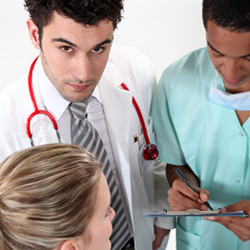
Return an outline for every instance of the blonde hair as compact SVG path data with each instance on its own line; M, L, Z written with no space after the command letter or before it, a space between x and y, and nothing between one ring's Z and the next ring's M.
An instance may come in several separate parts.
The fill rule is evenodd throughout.
M79 237L85 233L88 224L95 210L96 204L95 196L98 188L98 183L101 171L99 162L96 161L93 156L82 147L70 144L64 144L58 143L34 147L17 152L8 157L5 161L0 164L0 250L33 250L37 249L50 250L56 247L65 240Z

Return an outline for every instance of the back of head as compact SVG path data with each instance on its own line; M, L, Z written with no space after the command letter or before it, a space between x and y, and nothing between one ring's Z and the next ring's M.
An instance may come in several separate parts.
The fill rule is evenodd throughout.
M74 145L62 144L58 143L29 148L13 154L0 164L0 250L35 250L40 249L47 250L56 248L59 244L68 239L72 239L80 236L84 234L88 224L95 210L96 204L95 197L101 172L98 162L84 148Z
M249 0L203 0L203 23L206 30L207 28L207 23L209 20L213 22L218 26L229 30L233 32L250 32L250 4Z

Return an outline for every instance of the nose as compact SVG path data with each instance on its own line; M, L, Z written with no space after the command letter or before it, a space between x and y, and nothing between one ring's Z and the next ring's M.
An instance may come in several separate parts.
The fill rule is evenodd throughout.
M223 67L222 68L222 72L226 78L231 79L236 78L241 76L242 71L242 67L238 59L227 58L224 63Z
M115 212L113 208L111 207L110 206L111 211L110 215L110 219L111 223L114 218L116 213Z
M72 73L74 77L84 82L89 80L90 78L91 80L91 70L92 72L91 66L91 62L88 57L88 55L81 55L77 57L74 62L74 65Z

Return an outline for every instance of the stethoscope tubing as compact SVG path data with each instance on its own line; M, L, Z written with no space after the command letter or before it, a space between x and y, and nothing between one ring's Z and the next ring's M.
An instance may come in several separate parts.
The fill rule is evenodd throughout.
M147 131L144 121L142 114L138 105L137 102L133 96L132 98L132 102L135 108L139 118L142 128L144 136L146 143L146 145L150 145L150 142ZM121 85L124 90L130 91L128 87L123 83Z
M36 102L32 84L32 79L34 67L39 57L39 55L33 62L30 67L29 73L28 76L28 84L29 92L34 109L34 110L27 119L26 128L27 134L31 141L32 146L34 146L34 144L32 138L32 134L30 128L31 121L34 116L40 114L42 114L48 116L53 124L55 131L56 129L57 136L60 142L60 136L58 131L58 127L56 122L53 116L47 111L43 110L39 110Z
M31 121L34 117L35 115L42 114L48 116L53 124L55 130L58 138L59 142L61 142L59 133L57 123L53 116L47 111L43 110L39 110L36 102L32 84L32 80L34 67L39 57L39 55L32 63L30 67L28 78L28 84L29 92L34 109L34 110L27 119L26 128L27 134L30 139L31 146L35 146L32 138L32 134L30 128ZM155 145L150 143L150 142L145 124L142 114L138 105L134 97L132 95L132 102L135 108L139 118L142 128L146 144L143 155L146 160L151 160L155 159L158 155L158 153L157 149ZM129 91L130 91L128 87L123 83L121 85L124 90Z

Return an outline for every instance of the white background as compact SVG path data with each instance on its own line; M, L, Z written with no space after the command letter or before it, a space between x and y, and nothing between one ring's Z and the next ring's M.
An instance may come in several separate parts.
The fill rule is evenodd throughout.
M202 22L202 16L201 12L202 6L202 0L125 0L125 7L124 18L115 33L115 44L129 45L137 48L151 59L155 67L158 80L163 70L170 64L187 53L195 49L205 46L205 34ZM27 71L32 61L39 52L33 48L29 39L25 21L28 15L24 9L22 0L1 0L0 17L1 20L0 25L0 56L0 91L7 85ZM174 231L171 235L167 250L175 249Z

